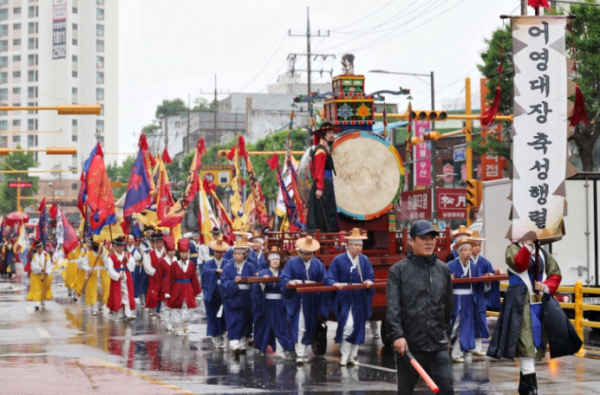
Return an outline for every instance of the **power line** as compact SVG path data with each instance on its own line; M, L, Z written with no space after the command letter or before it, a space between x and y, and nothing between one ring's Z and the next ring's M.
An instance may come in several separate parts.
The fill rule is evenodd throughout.
M262 68L254 77L251 81L242 88L241 87L240 92L244 91L244 90L254 82L258 76L262 74L262 73L271 62L277 52L285 40L286 36L284 36L275 50L267 62Z
M339 31L343 29L356 24L366 19L382 10L394 2L396 0L392 0L373 12L358 20L332 31L337 32L341 32Z

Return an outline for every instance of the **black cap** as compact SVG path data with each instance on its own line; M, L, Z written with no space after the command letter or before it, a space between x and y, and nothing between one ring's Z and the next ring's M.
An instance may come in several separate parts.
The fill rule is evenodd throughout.
M154 241L162 241L163 239L163 233L161 232L156 232L150 236L150 239Z
M213 227L211 233L214 234L220 234L221 232L221 230L217 227Z
M38 247L43 247L43 243L40 239L39 241L36 241L35 245L36 249Z
M423 220L415 222L412 226L410 230L410 236L413 240L418 236L423 236L429 234L434 234L439 237L439 233L433 226L430 222Z
M118 246L124 246L126 243L126 241L124 237L122 236L120 236L112 240L112 244Z

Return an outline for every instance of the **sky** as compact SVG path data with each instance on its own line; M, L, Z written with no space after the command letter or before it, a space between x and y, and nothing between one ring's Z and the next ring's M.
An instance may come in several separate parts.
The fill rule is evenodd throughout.
M430 89L427 78L369 73L372 69L427 74L432 71L435 75L436 107L445 99L464 96L464 78L471 77L474 90L480 77L476 65L481 63L480 53L485 48L484 39L503 23L499 16L505 14L517 15L520 11L520 0L318 0L313 1L301 0L128 0L120 1L119 42L119 134L124 137L120 152L133 151L141 128L153 121L156 107L164 99L204 97L212 101L216 74L218 89L224 92L266 92L267 85L276 81L278 76L286 71L288 53L306 53L306 37L288 37L289 30L294 34L306 34L307 6L310 10L311 34L330 34L327 38L314 37L311 42L313 53L337 55L337 60L315 60L312 69L333 69L335 75L341 73L340 57L347 52L355 55L355 73L366 75L366 92L385 89L396 90L401 87L411 89L414 109L430 109ZM407 99L388 95L387 101L398 103L401 110L407 107ZM295 69L306 69L306 57L299 57ZM324 82L330 76L313 74L313 82Z

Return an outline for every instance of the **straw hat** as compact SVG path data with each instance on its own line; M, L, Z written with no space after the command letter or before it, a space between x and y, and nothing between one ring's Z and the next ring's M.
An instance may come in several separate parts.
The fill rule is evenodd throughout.
M319 250L320 248L320 243L313 238L313 237L309 235L303 238L299 238L296 242L297 247L301 250L310 252L314 252Z
M228 250L230 247L227 243L222 240L222 238L218 238L220 239L216 239L209 242L208 246L214 251L224 252Z
M242 239L237 239L232 247L235 249L242 249L247 250L251 248L251 245L248 244L247 241L246 241Z
M464 225L460 225L459 228L452 232L452 237L453 239L459 236L472 236L472 234Z
M249 238L247 237L252 237L252 234L248 232L244 231L234 231L233 234L237 236L244 237Z
M249 241L253 242L255 241L259 241L262 243L264 243L265 239L264 235L263 235L258 231L254 231L249 239Z
M364 240L368 239L368 237L364 235L362 235L359 228L353 228L350 236L345 236L344 239L349 240Z
M454 244L453 249L456 251L458 251L460 247L467 244L473 246L474 244L475 243L468 238L466 237L462 237Z
M485 239L480 237L480 233L478 230L474 230L476 231L473 231L472 236L468 238L470 240L476 242L481 242L487 240Z
M295 249L290 250L289 252L291 257L295 257L299 255L299 250L294 248Z

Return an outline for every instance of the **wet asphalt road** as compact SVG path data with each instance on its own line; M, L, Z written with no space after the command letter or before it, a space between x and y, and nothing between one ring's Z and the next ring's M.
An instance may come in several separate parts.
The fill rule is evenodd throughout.
M47 303L45 311L35 313L32 302L25 301L29 282L0 279L0 394L87 394L91 393L158 394L188 393L210 394L277 393L352 394L393 394L396 389L395 358L393 352L385 347L367 331L367 342L359 351L360 367L339 367L339 350L333 341L336 323L329 323L328 350L324 358L315 358L303 366L296 366L294 359L280 360L273 356L261 357L252 349L237 359L227 350L215 350L210 339L205 337L206 325L200 310L194 313L189 336L179 337L167 332L158 321L139 309L137 320L130 324L112 321L107 315L95 316L82 310L82 303L70 300L59 276L54 276L54 300ZM536 365L541 394L587 394L600 393L600 358L589 356L548 360ZM515 394L518 382L518 369L515 362L494 360L467 356L467 363L453 365L456 394ZM589 332L587 338L587 344L600 344L600 335ZM421 382L415 393L431 393Z

